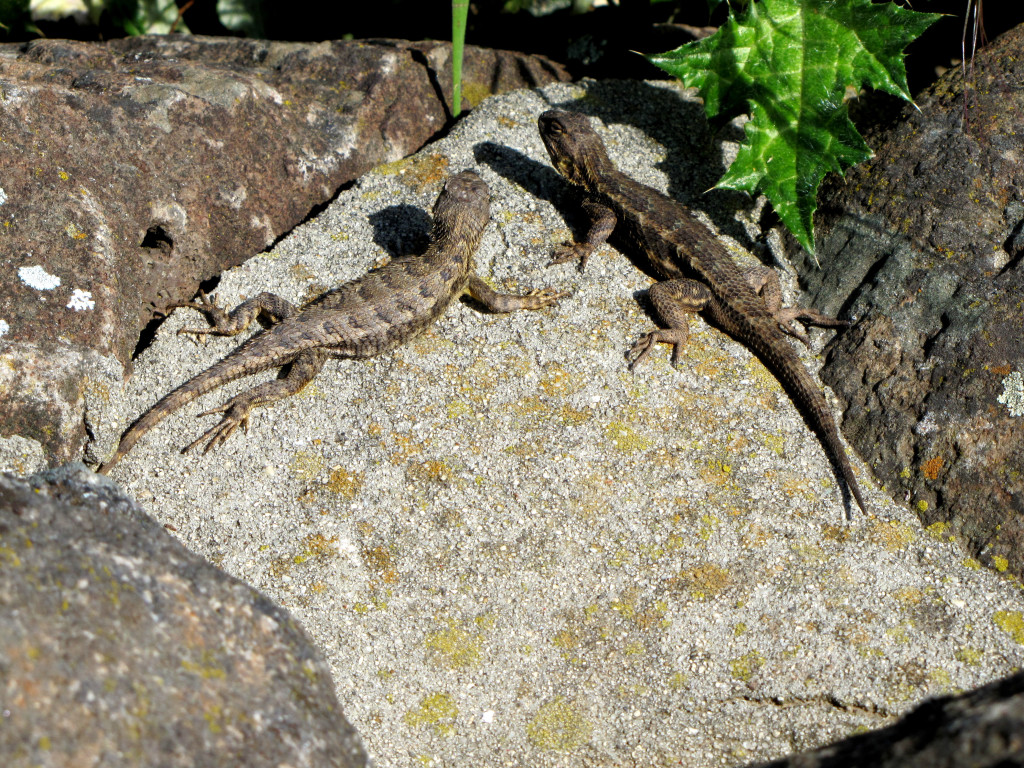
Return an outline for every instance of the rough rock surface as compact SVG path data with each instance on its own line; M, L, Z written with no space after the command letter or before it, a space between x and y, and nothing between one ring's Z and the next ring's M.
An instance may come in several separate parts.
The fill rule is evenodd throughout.
M928 701L892 726L850 738L822 749L762 765L761 768L892 768L1013 768L1024 765L1024 673L1019 673L963 695Z
M758 229L761 204L738 195L702 194L735 145L709 141L701 104L668 84L588 83L488 98L447 137L407 160L373 171L267 253L224 275L215 295L225 307L264 289L301 302L385 259L421 248L429 209L446 174L474 167L492 188L492 219L476 261L482 275L503 291L555 286L573 293L545 310L494 317L458 303L425 335L381 358L332 361L301 394L254 414L249 428L209 455L178 453L217 417L195 418L263 377L240 381L209 394L158 425L111 472L185 543L289 608L320 644L332 665L343 708L380 768L421 768L425 765L597 767L743 765L821 746L862 729L891 725L927 697L967 690L1006 676L1024 665L1024 595L1011 577L984 568L875 487L870 471L850 456L874 514L846 521L835 480L821 446L774 378L740 345L697 319L677 370L664 347L634 373L627 371L624 351L653 325L642 296L651 279L611 246L598 250L582 276L572 264L547 268L550 252L579 221L566 185L551 166L536 130L536 116L553 105L591 113L623 170L684 200L746 244ZM95 420L98 456L111 451L124 425L176 385L234 349L241 337L195 344L175 331L202 321L191 311L175 311L139 359L124 402ZM811 332L815 350L835 333ZM812 373L819 362L795 344ZM784 274L791 301L795 278Z
M365 765L365 753L337 703L329 669L291 616L259 593L188 551L112 483L81 466L72 465L24 480L0 474L0 754L5 768L28 766L292 766L358 768Z
M440 43L338 41L310 44L171 36L130 38L101 44L55 40L0 46L0 243L0 354L6 362L0 375L0 433L38 439L54 462L76 456L86 438L82 392L91 386L82 370L96 352L127 369L144 325L170 301L190 299L200 282L264 249L334 195L338 188L376 165L407 156L444 128L449 114L450 46ZM496 90L538 85L567 77L559 67L541 58L469 47L466 56L466 92L473 102Z
M890 130L868 137L877 157L828 184L821 193L818 226L820 271L806 257L801 270L810 295L825 309L852 313L859 321L832 346L822 374L846 408L845 433L895 498L908 503L937 532L962 536L973 557L1024 576L1024 257L1024 29L1021 25L978 52L965 115L961 70L951 70L917 100L920 112L908 106Z

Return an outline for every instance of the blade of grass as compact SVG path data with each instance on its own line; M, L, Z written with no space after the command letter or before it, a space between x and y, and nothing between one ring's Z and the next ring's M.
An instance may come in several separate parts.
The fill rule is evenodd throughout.
M459 116L461 109L461 88L463 53L467 19L469 6L469 0L452 0L452 52L453 102L451 111L453 118Z

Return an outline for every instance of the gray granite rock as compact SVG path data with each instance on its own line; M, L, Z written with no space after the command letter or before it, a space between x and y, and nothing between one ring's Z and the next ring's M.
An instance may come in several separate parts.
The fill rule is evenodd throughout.
M321 656L291 616L262 595L186 549L112 483L77 464L22 480L0 474L0 762L7 768L34 766L152 766L156 767L291 766L358 768L366 764L362 746L338 705L331 676Z
M756 244L763 202L705 191L736 145L707 135L701 104L669 83L582 83L487 98L445 138L404 161L372 171L268 253L224 274L216 295L226 307L266 289L298 302L422 244L430 207L446 174L474 167L492 188L492 218L476 260L481 275L504 291L554 286L572 292L552 308L503 316L482 314L470 303L457 303L424 335L378 359L332 361L301 394L254 413L250 427L210 454L178 453L217 418L196 416L264 378L234 382L164 420L111 473L187 545L263 591L298 616L330 661L345 712L382 768L463 765L491 767L742 765L821 746L858 731L890 726L926 698L967 690L1006 676L1024 665L1024 598L1014 578L984 568L877 488L867 467L850 455L874 514L846 520L834 476L819 443L774 378L740 345L698 319L677 370L663 348L632 374L626 369L625 349L654 326L643 297L651 278L611 246L598 249L582 276L574 265L547 266L551 250L579 224L568 188L551 166L536 130L536 116L553 105L587 112L623 170L694 205L744 265L756 260L735 243ZM179 310L168 319L127 384L124 403L93 420L97 455L111 450L126 421L241 342L218 337L198 346L175 332L199 318ZM830 332L814 331L811 350L795 345L813 375ZM787 301L799 300L793 272L783 272Z

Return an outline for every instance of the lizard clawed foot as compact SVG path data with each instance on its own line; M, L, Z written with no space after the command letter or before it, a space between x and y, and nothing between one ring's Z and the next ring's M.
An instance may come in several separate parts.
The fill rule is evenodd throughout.
M673 345L671 363L675 367L679 364L682 349L689 337L688 327L680 327L655 330L646 334L640 338L626 354L627 359L633 357L628 367L632 371L644 360L646 359L657 343L668 343Z
M167 305L167 309L176 308L190 308L200 312L206 316L212 327L206 328L180 328L176 333L181 334L204 335L222 333L229 320L228 313L216 303L216 299L208 296L204 291L200 290L198 299L194 302L175 302Z
M805 330L796 325L796 321L808 325L823 327L847 327L849 322L828 316L813 309L800 307L790 307L777 310L775 316L779 329L803 342L809 348L810 342Z
M549 267L555 265L572 261L579 259L579 271L583 272L589 259L595 248L584 243L577 243L565 242L553 250L552 257L548 264Z
M220 413L225 414L221 421L183 449L182 454L187 453L204 441L209 440L203 450L204 455L225 442L238 427L242 428L243 432L247 432L251 405L237 402L238 398L234 398L221 406L201 413L199 417Z
M523 309L537 309L551 305L555 303L560 299L570 295L570 291L561 291L551 288L531 289L524 297L527 301L526 305Z

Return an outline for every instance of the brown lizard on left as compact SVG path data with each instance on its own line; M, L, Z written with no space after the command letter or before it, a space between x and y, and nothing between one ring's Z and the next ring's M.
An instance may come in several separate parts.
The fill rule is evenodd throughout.
M689 337L687 314L705 311L716 324L753 351L777 377L818 434L845 490L850 491L863 512L868 510L844 450L833 415L823 395L784 336L783 331L808 343L806 335L794 322L840 328L849 324L806 307L781 308L781 289L776 272L766 267L743 272L716 238L686 207L664 194L630 178L616 169L603 143L585 116L560 110L548 110L539 117L539 132L555 168L584 195L583 209L591 223L584 242L564 244L555 251L552 264L578 259L582 270L593 251L611 237L625 251L645 256L664 280L653 285L648 293L656 311L669 327L646 334L632 347L632 368L644 360L657 342L673 344L673 365Z
M262 312L273 325L250 338L222 360L168 394L130 426L123 435L115 455L97 470L104 475L132 448L139 439L172 412L225 383L270 368L288 366L286 375L240 394L200 416L223 412L223 420L182 450L186 452L207 439L204 453L222 444L239 426L246 428L251 410L296 393L316 376L328 358L363 358L381 354L413 338L437 320L453 301L466 293L494 313L546 307L564 295L549 289L518 295L496 293L474 271L473 258L489 220L490 194L487 185L476 173L467 170L449 178L434 205L431 242L424 255L398 258L327 293L301 309L274 294L266 292L244 302L228 314L202 294L199 302L169 305L192 308L206 315L213 327L202 329L181 329L178 333L234 335L246 329Z

